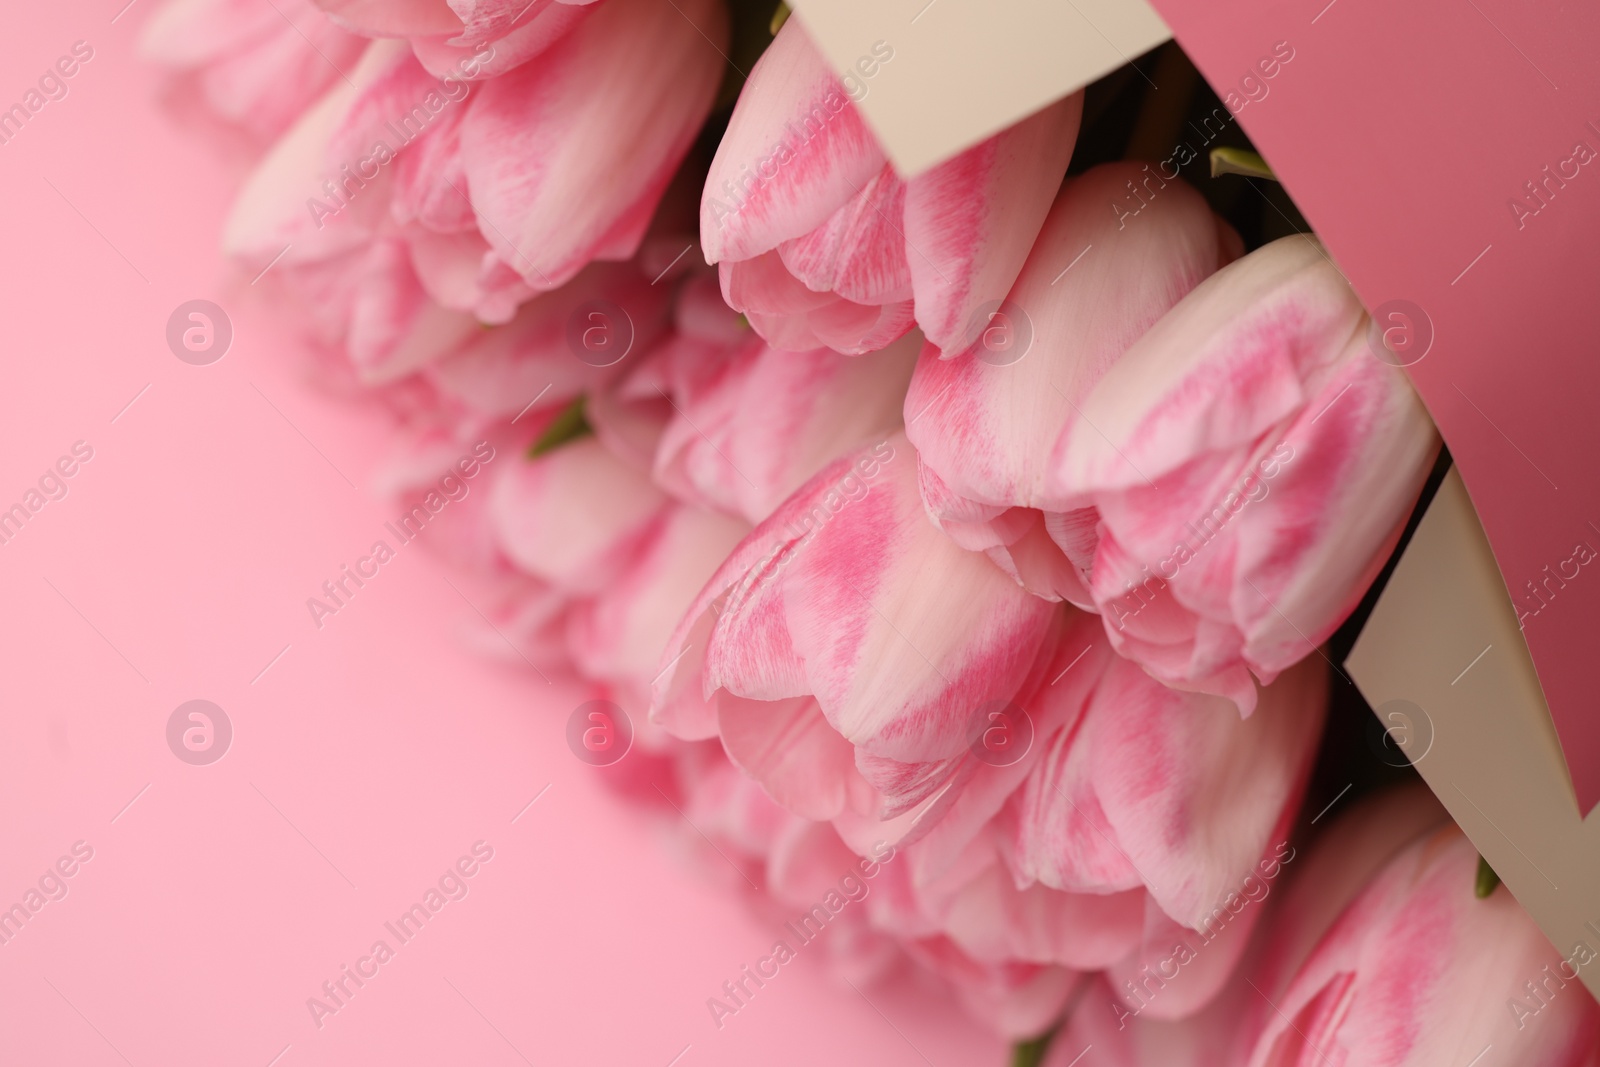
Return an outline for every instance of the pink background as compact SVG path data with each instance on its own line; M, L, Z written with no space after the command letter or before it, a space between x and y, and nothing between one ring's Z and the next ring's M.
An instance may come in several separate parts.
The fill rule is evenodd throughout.
M1278 41L1288 41L1296 56L1270 80L1266 98L1246 104L1238 117L1372 311L1399 299L1423 308L1435 332L1432 349L1408 370L1452 450L1516 604L1539 607L1527 588L1572 559L1578 541L1600 551L1600 430L1600 157L1583 166L1521 227L1508 204L1552 168L1569 159L1578 140L1600 153L1600 4L1552 0L1155 0L1178 40L1220 94L1235 92ZM1600 716L1595 709L1594 648L1600 633L1600 566L1590 564L1559 586L1524 631L1569 764L1581 813L1600 804ZM1459 664L1463 668L1482 650L1463 647Z
M295 377L292 341L215 251L236 173L158 110L153 77L133 55L133 41L154 0L140 0L113 24L123 0L9 6L0 40L0 103L9 105L79 39L96 55L0 153L6 357L0 364L0 506L9 506L81 438L95 455L1 552L0 907L19 899L57 858L85 839L95 855L0 953L0 1063L238 1065L571 1063L669 1065L762 1063L999 1064L1005 1051L944 1000L913 998L903 987L869 990L870 1003L827 979L819 948L805 953L718 1032L704 1001L775 940L778 930L665 843L671 836L606 791L563 744L565 717L583 697L460 652L455 633L472 616L433 557L409 546L318 632L303 602L378 537L388 511L367 489L384 447L383 427L368 414L313 393ZM385 933L382 929L479 838L494 846L494 860L319 1031L304 1002ZM203 368L177 361L163 339L170 311L191 298L213 299L230 312L236 336L224 360ZM235 726L230 751L210 767L180 763L164 741L168 715L195 697L220 704Z

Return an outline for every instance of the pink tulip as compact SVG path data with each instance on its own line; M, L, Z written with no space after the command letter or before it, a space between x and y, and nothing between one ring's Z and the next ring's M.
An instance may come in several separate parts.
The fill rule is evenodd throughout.
M332 308L323 317L348 330L361 304L375 326L365 331L368 364L386 363L395 338L423 331L427 353L449 350L476 322L505 323L532 294L561 288L594 260L625 260L637 253L660 198L711 106L720 73L713 48L726 37L725 12L714 0L693 0L676 8L648 0L610 0L534 62L491 77L493 42L486 42L441 77L427 71L403 41L375 41L348 75L315 104L270 152L242 191L228 225L224 247L256 273L269 267Z
M1035 594L1093 608L1081 570L1088 563L1080 544L1094 528L1094 514L1055 484L1050 459L1057 438L1076 421L1085 396L1131 344L1188 291L1239 252L1239 240L1187 184L1129 164L1107 164L1072 180L1062 189L1006 302L980 344L963 353L926 346L904 402L908 436L921 457L923 493L931 515L962 546L983 552ZM1128 199L1131 185L1152 196L1136 217L1119 219L1112 206Z
M1228 696L1247 714L1256 701L1256 688L1314 651L1352 611L1390 553L1432 465L1440 443L1426 411L1401 372L1372 356L1367 335L1369 321L1358 300L1314 239L1296 235L1259 249L1201 283L1130 348L1080 404L1081 414L1063 433L1052 460L1056 492L1092 503L1100 516L1089 575L1090 593L1118 650L1170 685Z
M341 70L353 65L366 43L333 23L306 0L281 0L271 5L245 0L172 0L157 10L141 30L139 48L143 57L180 75L173 97L180 99L196 92L212 114L265 142L287 129L314 100L339 79Z
M1187 1015L1214 996L1238 959L1260 909L1239 920L1223 911L1283 838L1308 773L1326 699L1320 660L1309 663L1266 690L1257 716L1244 721L1227 701L1168 689L1114 654L1098 620L1031 596L985 558L948 542L922 515L904 437L835 462L780 506L729 558L700 594L664 652L652 713L679 737L719 736L731 759L782 805L807 818L831 821L854 849L879 836L904 848L902 905L891 926L902 937L938 936L980 964L1140 969L1153 935L1201 930L1208 958L1166 997L1159 1014ZM1025 710L1034 740L1015 760L991 761L976 751L974 725L984 707Z
M954 759L966 751L968 719L978 703L1011 697L1026 676L1049 623L1050 606L1029 596L983 557L959 549L925 520L916 488L913 453L899 435L831 463L779 507L726 561L698 597L668 646L654 707L665 727L683 737L709 737L721 731L736 761L774 759L773 774L796 770L793 786L810 793L807 815L826 819L842 806L854 748L869 756L916 763ZM831 770L818 776L793 759L792 745L812 737ZM677 697L728 691L716 718Z
M1177 1021L1150 1018L1122 1019L1100 1005L1117 1001L1108 980L1098 976L1088 987L1052 1041L1043 1063L1045 1067L1238 1067L1239 1062L1224 1053L1236 1043L1238 1020L1253 993L1243 981L1231 983L1225 993L1199 1013Z
M1142 935L1110 969L1117 983L1143 987L1153 973L1161 990L1144 1008L1152 1018L1181 1018L1198 1010L1216 996L1240 959L1263 910L1258 904L1285 863L1288 830L1308 778L1326 704L1326 675L1320 660L1309 661L1264 690L1256 718L1242 721L1228 702L1167 689L1121 657L1090 651L1089 675L1076 681L1079 691L1035 699L1064 701L1080 709L1060 733L1040 738L1045 749L1009 802L1008 820L1015 829L1011 855L1019 886L1036 881L1053 889L1077 893L1105 893L1141 888L1145 895ZM1098 628L1087 617L1062 645L1050 669L1060 670Z
M884 438L899 428L901 404L920 340L911 335L868 360L856 360L825 348L804 352L779 351L747 333L747 341L708 384L673 414L655 456L655 480L681 498L698 500L758 523L819 469L843 454Z
M774 347L802 351L825 346L854 355L881 349L916 324L941 349L963 348L974 316L986 301L1002 299L1014 282L1066 170L1081 117L1081 94L1058 102L910 181L897 176L842 85L795 20L788 21L753 69L712 164L701 206L701 238L707 261L720 264L724 295ZM893 61L893 47L883 45L864 61L873 66Z
M1600 1059L1600 1011L1577 977L1579 969L1596 958L1600 937L1591 936L1565 953L1556 951L1504 887L1480 901L1473 892L1478 853L1454 825L1424 835L1394 857L1339 916L1276 1001L1248 1063L1253 1067L1347 1063L1370 1064L1374 1067L1469 1062L1482 1055L1486 1063L1547 1067L1588 1066Z
M586 16L595 0L314 0L335 22L367 37L407 37L419 58L430 71L441 75L461 58L482 44L493 44L495 57L487 73L499 74L538 55L571 31Z

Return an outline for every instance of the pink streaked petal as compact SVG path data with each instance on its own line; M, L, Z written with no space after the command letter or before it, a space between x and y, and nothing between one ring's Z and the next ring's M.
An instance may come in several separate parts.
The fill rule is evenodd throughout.
M786 23L751 71L711 165L700 210L700 233L707 262L751 259L817 227L866 185L885 165L885 157L827 62L814 48L796 19Z
M716 380L682 408L657 455L656 478L675 492L692 494L759 522L823 465L873 439L883 440L898 426L900 401L915 352L914 345L897 345L867 360L853 359L824 348L802 353L777 351L757 341L744 347Z
M1051 608L1025 593L983 557L959 549L925 519L916 487L915 458L903 436L846 460L858 473L856 484L838 487L821 474L798 493L810 535L783 578L785 612L796 652L804 661L808 680L831 723L850 741L874 754L910 763L953 757L964 749L972 715L985 702L1009 698L1026 676L1046 632ZM941 575L937 584L924 580L929 573Z
M456 43L454 38L441 36L412 38L412 45L419 62L435 76L460 78L469 74L477 78L492 78L503 74L542 54L572 31L591 9L559 1L541 6L506 35L490 43L468 44Z
M1019 874L1053 889L1077 892L1116 892L1141 886L1139 873L1115 842L1112 829L1093 791L1091 759L1087 746L1078 743L1081 726L1059 731L1052 737L1038 741L1048 746L1012 801L1016 831L1013 862Z
M1337 359L1361 326L1364 313L1359 302L1312 237L1290 236L1265 246L1210 277L1148 331L1104 377L1080 406L1083 414L1055 458L1062 491L1083 492L1155 482L1196 455L1249 445L1306 405L1305 379ZM1152 380L1165 384L1161 390L1150 390Z
M1561 958L1509 892L1496 892L1481 901L1468 889L1479 861L1476 852L1455 827L1446 827L1414 842L1391 861L1335 923L1289 985L1248 1063L1255 1067L1311 1063L1312 1049L1376 1067L1421 1067L1479 1053L1491 1046L1513 1052L1505 1061L1555 1067L1589 1067L1594 1060L1600 1013L1590 997L1529 997L1529 982L1561 970Z
M555 0L445 0L464 26L455 43L471 44L503 37L516 25L528 18L536 18L547 8L554 4Z
M677 625L662 655L661 668L652 685L651 718L677 736L691 740L717 735L715 708L703 698L726 684L732 693L757 699L780 699L807 694L802 666L795 657L777 610L777 575L790 564L806 530L799 522L811 504L805 489L796 493L740 543L706 583ZM843 458L817 474L813 480L822 485L843 475L850 465ZM712 650L713 642L726 643L726 648Z
M1322 388L1282 438L1295 457L1271 483L1271 493L1238 526L1237 573L1244 578L1234 612L1247 636L1243 656L1259 672L1284 669L1332 634L1360 601L1395 545L1439 450L1439 441L1426 410L1401 371L1368 357L1365 338L1358 338L1339 373Z
M907 396L907 412L923 412L907 432L925 460L954 492L985 504L1068 511L1083 503L1056 485L1052 452L1065 431L1075 423L1086 393L1151 325L1217 266L1220 256L1215 218L1203 198L1188 185L1173 181L1146 206L1136 223L1120 229L1108 204L1128 195L1124 185L1143 173L1134 164L1107 164L1074 178L1060 193L1008 298L1015 341L1032 336L1019 358L974 347L970 352L926 348Z
M933 344L952 351L961 348L971 317L984 302L1004 300L1018 276L1066 172L1080 123L1083 97L1081 92L1052 105L908 182L905 213L906 254L916 295L918 323Z
M891 820L912 810L951 784L959 770L970 776L973 767L962 767L967 758L965 753L950 758L919 763L906 763L879 756L858 749L854 751L856 768L882 799L877 813L882 820Z
M895 175L892 168L887 166L821 226L777 246L785 267L811 291L832 291L855 303L876 305L908 300L911 296L911 279L906 262L904 234L900 230L906 187Z
M393 164L395 177L390 206L391 217L401 225L414 221L435 232L452 234L470 232L479 237L480 247L486 247L476 231L475 216L466 193L466 178L460 151L459 122L462 112L460 104L455 104L427 133L407 145Z
M483 83L463 123L462 146L472 200L485 236L501 258L521 272L530 286L553 289L571 278L598 250L614 255L627 235L642 235L641 221L662 193L710 107L721 70L703 58L708 43L727 39L726 10L713 0L692 0L676 5L647 0L609 0L535 62ZM610 132L605 139L592 136L599 123Z
M1297 803L1320 732L1326 704L1326 669L1320 657L1313 657L1263 691L1254 715L1243 720L1230 701L1175 691L1162 686L1129 661L1118 659L1103 681L1085 723L1082 744L1091 749L1093 790L1118 841L1156 902L1178 922L1199 930L1230 893L1235 893L1274 844L1268 837Z

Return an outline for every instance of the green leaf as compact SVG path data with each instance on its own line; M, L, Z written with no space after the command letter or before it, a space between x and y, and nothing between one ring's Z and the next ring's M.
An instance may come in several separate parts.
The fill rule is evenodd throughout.
M769 25L770 33L775 36L790 16L791 10L788 4L781 0L773 13Z
M593 434L593 428L586 418L586 396L580 395L558 414L530 446L525 457L531 460L544 455L572 441Z
M1277 181L1277 178L1262 156L1252 151L1238 148L1219 147L1210 150L1211 177L1216 177L1226 174L1235 174Z
M1480 855L1476 872L1474 892L1477 899L1487 899L1500 884L1500 878L1485 859Z

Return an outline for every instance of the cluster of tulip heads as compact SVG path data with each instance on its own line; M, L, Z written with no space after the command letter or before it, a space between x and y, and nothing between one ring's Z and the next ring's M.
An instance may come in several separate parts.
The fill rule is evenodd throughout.
M1028 1039L1065 1023L1051 1055L1132 1064L1469 1063L1584 1064L1595 1057L1597 1014L1570 961L1553 951L1505 890L1474 897L1476 854L1424 790L1346 802L1311 836L1300 813L1326 720L1331 671L1321 646L1350 615L1391 554L1441 449L1433 424L1402 372L1372 354L1367 314L1317 239L1297 234L1251 249L1193 186L1123 162L1070 172L1084 96L1063 99L922 174L902 177L796 19L777 32L727 113L717 103L731 31L723 0L281 0L263 13L228 0L174 0L148 22L145 45L210 111L260 147L223 240L315 342L324 379L393 410L403 443L385 481L398 494L430 483L477 440L503 456L425 537L477 580L489 626L483 648L576 676L632 719L635 749L617 769L626 789L672 804L778 907L807 907L866 857L879 862L871 893L834 918L827 952L853 981L912 967L936 975L1006 1037ZM1134 185L1145 191L1137 215L1118 208Z

